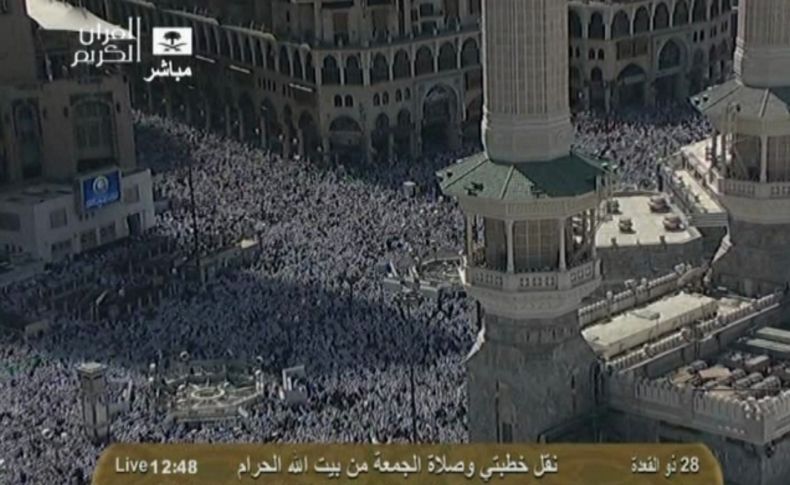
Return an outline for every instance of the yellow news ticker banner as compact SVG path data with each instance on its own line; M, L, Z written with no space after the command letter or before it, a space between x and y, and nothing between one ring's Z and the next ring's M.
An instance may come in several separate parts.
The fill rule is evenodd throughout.
M181 445L116 444L109 447L100 458L92 483L98 485L209 485L252 484L313 485L339 483L357 483L361 485L414 484L438 485L533 484L558 485L652 485L656 484L723 485L723 476L718 462L706 446L699 444L626 444L622 445L570 444L535 444L394 445L293 444L237 445L185 444Z

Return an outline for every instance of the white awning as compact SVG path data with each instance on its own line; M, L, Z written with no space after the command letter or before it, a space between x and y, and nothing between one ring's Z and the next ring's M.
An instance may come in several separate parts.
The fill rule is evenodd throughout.
M84 8L78 7L56 0L26 0L28 14L43 30L76 32L85 31L123 31L126 39L135 39L133 33L128 31L126 26L120 27L106 21Z

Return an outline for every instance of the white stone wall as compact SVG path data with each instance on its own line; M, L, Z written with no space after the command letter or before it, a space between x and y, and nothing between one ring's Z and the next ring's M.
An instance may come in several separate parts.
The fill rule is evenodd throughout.
M739 8L739 29L735 59L735 72L739 74L746 85L758 87L778 87L790 84L790 26L790 3L786 0L741 0Z
M487 0L483 2L484 88L486 103L484 108L483 141L489 155L494 161L513 162L548 160L566 155L569 151L572 138L572 129L569 118L568 81L568 11L567 0Z

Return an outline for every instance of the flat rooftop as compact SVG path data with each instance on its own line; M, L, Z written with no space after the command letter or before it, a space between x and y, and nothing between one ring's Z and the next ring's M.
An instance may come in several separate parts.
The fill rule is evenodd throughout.
M68 196L73 196L73 188L69 185L65 184L43 183L31 185L20 187L11 187L4 189L0 189L0 203L23 205L35 204L43 202L47 200Z
M609 358L657 339L707 315L717 312L720 308L728 305L720 305L720 300L699 294L681 292L619 314L610 319L591 325L581 332L596 353Z
M699 237L699 233L694 228L690 227L680 211L671 205L669 212L657 213L652 212L649 206L650 198L659 194L634 194L613 197L619 204L619 214L613 214L610 219L603 222L597 232L596 239L596 245L600 248L607 248L612 247L612 239L615 238L617 247L657 245L661 244L660 237L664 237L666 244L684 244ZM676 215L682 218L686 225L680 231L670 231L664 228L664 218L668 215ZM633 231L629 233L622 233L619 228L619 221L623 218L631 218L633 225Z

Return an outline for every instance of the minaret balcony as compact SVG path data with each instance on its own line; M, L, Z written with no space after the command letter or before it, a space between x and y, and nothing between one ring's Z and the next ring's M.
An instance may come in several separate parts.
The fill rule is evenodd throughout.
M508 292L558 291L569 290L579 287L591 282L597 282L601 276L601 269L600 260L594 260L571 267L564 271L554 271L515 273L510 273L504 270L498 270L469 265L465 265L462 271L462 281L465 286L477 287Z

